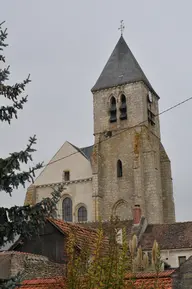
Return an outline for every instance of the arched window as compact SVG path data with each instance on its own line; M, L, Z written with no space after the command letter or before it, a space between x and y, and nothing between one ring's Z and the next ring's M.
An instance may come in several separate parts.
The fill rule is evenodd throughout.
M127 111L126 98L124 94L122 94L121 97L120 112L120 119L122 120L127 119Z
M117 118L117 112L116 105L116 101L115 97L112 96L110 100L110 112L109 110L110 114L110 120L111 124L112 122L116 122Z
M117 163L117 177L122 177L123 173L122 167L122 163L121 160L118 160Z
M78 222L83 222L87 221L87 209L83 206L81 206L78 210Z
M66 197L63 201L62 207L63 215L63 220L67 222L72 222L72 200L68 197Z

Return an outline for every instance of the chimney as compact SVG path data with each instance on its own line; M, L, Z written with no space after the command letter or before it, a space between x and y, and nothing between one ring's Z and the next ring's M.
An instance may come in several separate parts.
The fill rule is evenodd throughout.
M140 224L141 216L141 210L140 205L135 205L133 211L133 221L134 225L139 225Z

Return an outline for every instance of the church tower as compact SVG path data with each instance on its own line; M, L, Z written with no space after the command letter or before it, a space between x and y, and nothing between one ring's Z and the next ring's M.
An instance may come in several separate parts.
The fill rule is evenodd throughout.
M170 161L161 142L159 119L159 97L153 88L121 35L119 40L100 76L93 88L94 130L95 142L92 155L92 165L93 177L92 181L93 189L93 220L98 220L99 216L106 221L112 214L117 215L122 219L133 219L133 210L134 206L140 206L142 213L147 219L149 223L171 223L175 222L175 210L174 206L171 167Z

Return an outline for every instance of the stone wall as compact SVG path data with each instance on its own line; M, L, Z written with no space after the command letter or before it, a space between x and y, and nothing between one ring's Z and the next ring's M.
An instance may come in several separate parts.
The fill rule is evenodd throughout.
M175 222L175 209L173 193L172 175L171 172L171 163L165 150L162 144L160 144L160 152L161 172L162 188L163 202L164 222L165 223L171 223Z
M64 276L65 274L65 265L61 264L53 263L48 260L48 258L43 256L30 254L17 252L10 252L8 251L4 253L0 253L0 256L1 264L5 264L3 266L7 268L7 272L4 272L4 277L5 275L7 280L8 279L15 276L19 273L20 273L23 280L27 279L42 278L46 278L58 276Z
M144 173L144 182L145 198L146 216L149 223L163 223L163 214L162 193L160 163L159 145L160 141L157 137L145 128L143 130L143 151Z
M94 131L95 139L94 154L92 158L93 182L93 201L96 214L93 209L93 216L101 216L104 220L109 218L112 213L116 214L122 219L132 219L132 210L135 204L140 205L143 215L146 216L149 223L164 223L163 206L162 185L162 180L161 175L164 168L160 166L160 132L159 117L155 117L155 126L149 125L147 113L148 103L146 86L141 82L126 85L96 92L93 96L94 102ZM116 97L117 109L117 122L109 123L109 109L111 96ZM127 120L120 120L119 115L120 98L122 93L126 96L127 108ZM153 94L153 102L150 106L154 114L158 115L158 97ZM122 162L123 170L123 177L117 178L117 162L120 158ZM169 185L163 185L167 195L172 196L172 187ZM169 205L170 215L174 215L174 208ZM110 136L105 133L109 131L112 132ZM164 218L169 221L175 218ZM167 174L168 168L166 168L165 174ZM170 202L170 199L163 202Z

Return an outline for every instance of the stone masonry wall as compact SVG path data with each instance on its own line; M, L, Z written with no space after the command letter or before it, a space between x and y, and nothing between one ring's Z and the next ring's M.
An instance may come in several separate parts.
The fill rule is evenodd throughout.
M112 213L117 213L121 219L132 219L132 210L135 204L140 205L143 213L147 218L149 223L161 223L164 221L163 216L163 208L160 157L160 134L159 117L155 117L155 126L149 125L147 121L147 109L148 105L147 98L147 89L143 83L136 83L118 87L112 88L94 93L94 128L95 138L94 157L92 161L93 177L93 197L97 196L97 207L94 202L94 206L97 211L94 215L99 215L104 219L108 219ZM116 98L117 106L117 122L113 123L109 123L109 109L110 99L112 95ZM119 111L120 97L122 93L126 96L127 106L127 120L120 121L119 117ZM117 179L117 162L119 158L122 162L123 168L123 176ZM158 98L154 96L152 106L153 113L158 115ZM106 131L111 131L111 136L106 136Z
M144 85L141 82L135 83L99 91L94 93L93 97L94 119L94 135L96 136L99 134L109 130L117 130L127 128L135 125L147 119L147 113L143 109L146 97L144 94ZM116 98L117 106L117 122L113 123L109 123L109 109L111 96L113 96ZM124 93L126 97L127 103L127 109L128 119L122 121L119 119L120 113L119 108L120 102L120 98L122 93Z
M132 165L133 165L132 148L132 132L127 131L119 135L117 135L108 141L104 142L100 145L99 156L99 195L102 199L102 211L101 213L104 220L108 219L112 213L115 206L117 211L120 213L119 217L123 219L132 219L132 209L134 202L134 183ZM122 162L123 171L123 175L121 178L117 178L117 162L119 158ZM123 141L124 138L127 139L127 142Z
M64 276L65 274L65 269L63 264L59 264L50 262L47 257L41 256L40 255L26 254L25 254L17 252L12 254L11 263L10 277L13 277L20 273L23 280L27 279L42 278L46 278L58 276Z
M160 164L159 143L159 139L149 131L145 129L143 133L143 148L144 170L144 184L145 196L146 216L149 223L163 223L163 211L162 196L161 175Z
M122 218L132 218L132 209L134 202L134 182L132 166L133 168L133 157L132 153L133 149L133 145L134 130L126 130L124 133L123 130L140 122L145 118L143 107L144 100L142 94L143 87L142 83L137 83L100 91L94 94L94 123L95 145L95 161L92 162L93 173L96 173L98 179L97 186L93 187L94 194L99 196L100 200L98 202L100 205L98 209L100 214L103 219L106 219L110 217L111 213L115 211L120 213ZM110 99L112 95L116 98L117 106L117 123L109 123L109 109ZM119 118L120 110L119 112L120 98L122 93L126 95L128 120L120 121ZM119 158L122 162L123 166L123 178L117 178L117 162ZM112 138L106 140L105 133L107 131L112 131ZM97 183L93 180L93 185Z
M171 164L169 159L162 144L160 144L160 152L161 160L160 158L161 166L161 173L162 187L163 205L164 223L174 223L175 221L175 209L173 193L172 175L171 172Z

